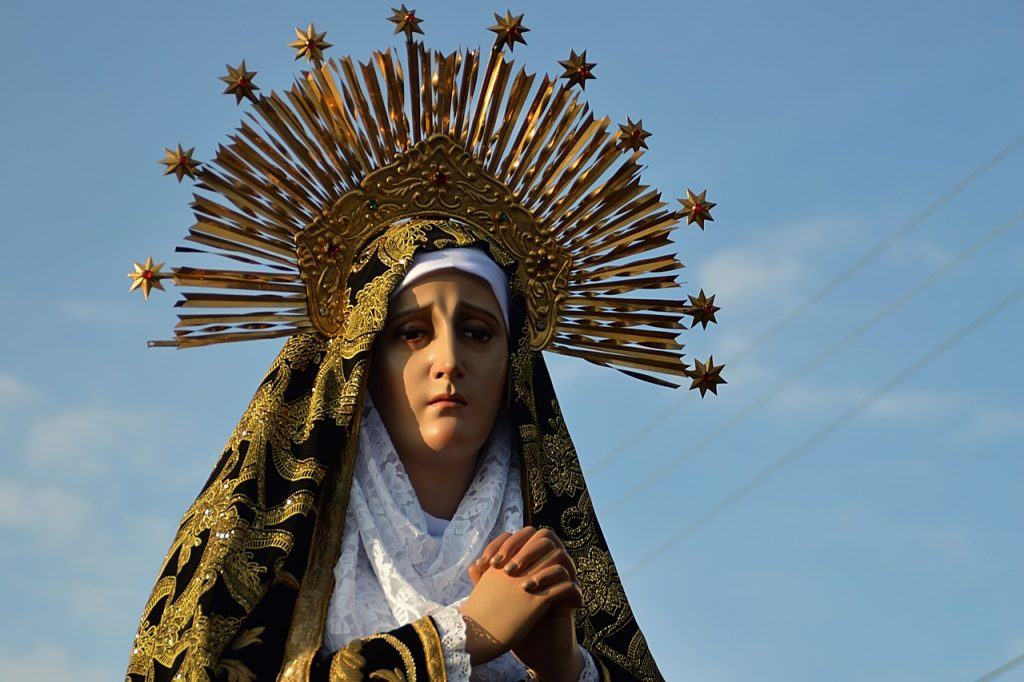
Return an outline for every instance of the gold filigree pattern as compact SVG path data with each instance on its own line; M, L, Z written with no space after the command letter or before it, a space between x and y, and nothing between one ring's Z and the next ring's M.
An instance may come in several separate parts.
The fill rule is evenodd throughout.
M584 488L583 476L576 451L569 436L560 408L554 401L552 407L556 415L549 420L553 432L544 436L543 450L541 466L547 484L558 496L577 496Z
M596 546L591 546L586 552L575 558L578 571L578 577L584 596L584 603L582 610L590 616L602 612L624 622L631 618L625 594L611 561L610 555Z
M423 617L411 623L420 640L426 658L427 678L430 682L446 682L446 668L443 649L439 634L430 617Z
M330 670L330 682L339 682L359 681L363 679L362 672L367 662L361 654L363 643L361 639L356 639L343 647L333 655Z
M366 641L379 639L388 643L400 654L405 670L394 669L389 671L375 671L370 674L371 679L381 675L380 679L392 680L403 682L415 682L417 678L415 662L410 648L403 642L395 636L386 633L382 633L363 638Z
M567 548L575 555L583 552L586 548L598 542L596 527L594 523L592 502L584 484L584 489L574 504L565 508L560 517L561 527L563 532L562 539Z
M347 313L338 295L339 282L345 281L351 251L337 245L364 242L382 227L406 219L434 216L463 221L481 235L488 233L521 265L521 280L531 284L527 287L531 345L535 350L547 346L553 335L560 301L567 295L572 262L571 255L519 205L507 188L488 174L482 165L453 140L443 135L435 135L413 147L390 164L371 172L358 187L339 198L329 210L296 236L298 258L314 324L325 335L337 334Z
M224 678L263 680L278 676L290 682L305 682L311 677L322 635L324 614L332 583L319 580L330 576L337 553L309 551L340 544L344 517L325 537L311 532L315 525L346 505L358 433L357 409L366 388L369 347L386 318L389 289L378 282L398 282L416 251L460 244L485 247L510 275L513 390L511 412L519 436L527 523L554 527L577 563L585 601L577 620L580 639L615 679L661 679L633 616L597 523L576 454L542 358L529 344L521 273L494 240L485 241L469 226L452 223L406 221L392 227L363 248L359 269L350 272L346 289L351 309L359 305L367 324L347 342L345 333L330 340L316 333L290 338L259 385L203 491L185 515L144 612L129 665L130 680L152 680L158 664L189 680L206 680L211 671ZM331 661L333 679L415 679L415 659L395 653L401 664L368 659L367 646L353 643ZM404 644L422 650L432 680L443 660L435 629L422 621ZM334 475L337 496L325 507L326 485ZM295 612L295 621L282 623L278 614ZM298 633L289 654L285 646L291 631ZM270 590L277 602L261 612ZM388 643L384 632L372 644ZM297 599L309 592L300 612Z
M129 672L151 680L154 661L168 667L184 653L180 669L187 679L206 679L205 669L214 669L218 653L234 638L242 618L203 615L199 605L216 591L221 591L247 612L261 599L272 570L254 557L257 552L275 551L286 556L295 545L291 524L312 512L314 500L312 490L300 489L275 504L268 499L266 471L272 471L284 480L319 483L326 471L323 464L309 458L296 458L291 447L307 438L315 420L330 414L334 418L348 411L348 395L358 395L365 373L357 371L336 391L326 387L331 368L325 349L328 341L322 337L294 336L282 349L229 440L215 475L185 514L143 615L129 665ZM293 372L299 372L323 357L319 376L324 379L307 395L294 402L284 400ZM224 674L232 679L247 680L243 662L222 662ZM149 613L160 613L158 623L147 619ZM247 647L259 642L243 638Z
M664 680L650 652L644 636L637 630L631 638L624 654L616 648L603 643L597 645L596 650L600 655L617 664L624 669L633 671L633 677L644 682L654 682Z
M529 411L530 419L519 425L519 443L523 465L521 475L523 480L524 506L528 522L532 515L544 507L547 501L547 489L543 483L543 477L537 473L542 471L543 456L541 451L540 430L537 426L538 419L534 398L533 382L534 354L529 347L526 334L522 333L509 362L511 368L513 389L516 398Z

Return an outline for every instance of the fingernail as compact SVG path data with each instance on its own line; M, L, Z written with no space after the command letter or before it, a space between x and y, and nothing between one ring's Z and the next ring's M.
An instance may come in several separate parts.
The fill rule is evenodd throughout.
M493 566L498 566L504 558L503 554L497 554L491 559L490 564Z
M518 566L517 562L510 562L504 569L506 573L510 574L517 570Z
M523 588L528 591L531 591L537 587L536 581L532 579L525 581L522 585Z

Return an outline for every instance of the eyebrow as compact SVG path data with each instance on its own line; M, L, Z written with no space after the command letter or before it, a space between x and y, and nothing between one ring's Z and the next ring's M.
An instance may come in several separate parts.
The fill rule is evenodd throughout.
M477 312L487 317L497 326L501 326L499 321L489 310L471 303L465 302L461 302L456 306L459 308L466 308ZM423 306L413 307L400 311L396 312L393 319L396 320L401 319L412 314L431 307L431 303Z

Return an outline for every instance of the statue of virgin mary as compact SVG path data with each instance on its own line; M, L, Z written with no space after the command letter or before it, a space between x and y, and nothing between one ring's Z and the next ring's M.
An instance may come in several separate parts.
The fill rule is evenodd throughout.
M565 353L664 386L683 376L702 393L723 383L712 360L688 368L676 339L686 317L714 322L713 298L644 296L642 290L673 288L680 264L673 254L657 254L682 216L703 223L712 204L690 192L682 211L664 210L658 195L639 182L638 156L646 133L631 122L613 134L578 102L576 89L595 66L573 52L564 86L545 78L525 109L534 77L513 72L501 49L521 41L521 17L498 16L498 39L482 70L478 52L432 54L411 39L421 20L403 7L392 20L409 38L405 65L385 51L357 71L348 59L322 61L323 35L310 26L293 45L315 64L284 97L252 95L252 71L229 69L262 123L259 130L246 123L203 169L180 146L166 160L168 171L197 178L196 222L179 251L213 253L258 269L174 268L175 285L209 290L185 293L180 306L211 310L182 316L173 340L150 345L192 346L257 338L288 337L231 435L200 494L185 513L142 615L129 660L126 680L570 680L663 680L628 602L601 530L541 350ZM145 294L166 275L149 261L131 274Z

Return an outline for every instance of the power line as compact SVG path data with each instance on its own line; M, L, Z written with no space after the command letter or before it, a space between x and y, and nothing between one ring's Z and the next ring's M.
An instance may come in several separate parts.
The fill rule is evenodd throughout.
M957 266L974 255L996 237L1009 230L1024 220L1024 208L1006 221L991 230L887 305L877 310L874 314L844 336L833 343L797 370L790 372L782 382L771 387L727 420L705 435L698 441L652 473L608 505L607 510L617 509L648 487L663 479L691 457L712 443L719 436L745 419L770 400L787 389L831 356L865 333L880 321L897 310L950 272Z
M960 340L995 316L1024 294L1024 285L1022 285L949 336L922 356L889 379L867 396L819 429L795 447L777 459L718 503L678 530L626 569L625 573L634 573L646 566L656 557L680 540L702 527L719 514L747 495L786 466L808 452L810 448L825 436L855 416L894 387L920 370Z
M797 318L841 284L845 282L884 252L903 235L915 228L979 178L1003 161L1014 151L1024 143L1024 134L1021 134L914 216L820 288L794 309L773 324L729 359L729 365L734 368L759 346ZM614 459L636 443L641 436L648 433L689 399L685 392L635 430L594 463L590 470L594 473L601 471Z
M1007 662L995 669L979 678L976 682L990 682L1002 676L1003 674L1024 663L1024 654L1023 654Z

